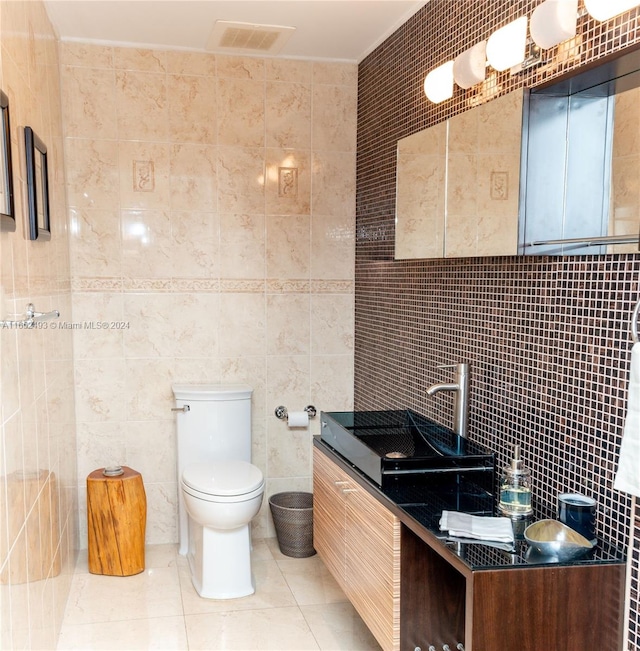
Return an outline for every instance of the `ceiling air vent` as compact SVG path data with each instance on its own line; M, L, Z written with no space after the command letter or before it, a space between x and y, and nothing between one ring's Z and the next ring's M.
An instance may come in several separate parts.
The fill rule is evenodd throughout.
M216 21L205 48L209 51L263 54L277 54L295 30L294 27L271 25L261 25L246 23L223 21Z

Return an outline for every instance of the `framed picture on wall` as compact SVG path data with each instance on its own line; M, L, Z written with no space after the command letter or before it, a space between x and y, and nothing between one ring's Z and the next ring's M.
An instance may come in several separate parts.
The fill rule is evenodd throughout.
M1 113L0 136L0 229L3 231L15 231L16 227L14 201L11 146L11 139L8 96L0 89L0 109Z
M28 196L29 228L29 235L31 240L51 240L49 205L47 147L30 127L25 126L25 140Z

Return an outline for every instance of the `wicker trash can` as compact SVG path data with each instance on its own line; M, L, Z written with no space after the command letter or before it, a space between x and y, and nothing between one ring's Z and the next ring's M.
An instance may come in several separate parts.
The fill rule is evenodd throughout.
M306 492L283 492L272 495L269 499L270 508L274 523L280 551L285 555L298 558L310 557L316 553L313 547L313 494Z

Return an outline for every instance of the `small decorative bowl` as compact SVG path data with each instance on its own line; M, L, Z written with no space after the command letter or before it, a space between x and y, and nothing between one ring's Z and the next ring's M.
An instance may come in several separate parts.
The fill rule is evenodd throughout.
M556 520L544 519L529 525L524 532L524 536L529 546L541 555L551 557L561 562L577 559L587 554L595 545L570 527Z

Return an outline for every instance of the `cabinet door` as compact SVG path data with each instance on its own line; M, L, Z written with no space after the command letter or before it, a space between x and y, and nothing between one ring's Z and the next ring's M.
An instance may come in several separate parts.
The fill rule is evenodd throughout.
M345 591L345 502L342 488L347 485L348 478L337 466L318 450L314 448L313 475L313 543L316 551L338 583Z
M353 605L385 651L399 650L400 636L400 521L374 498L353 481L346 496L346 591Z

